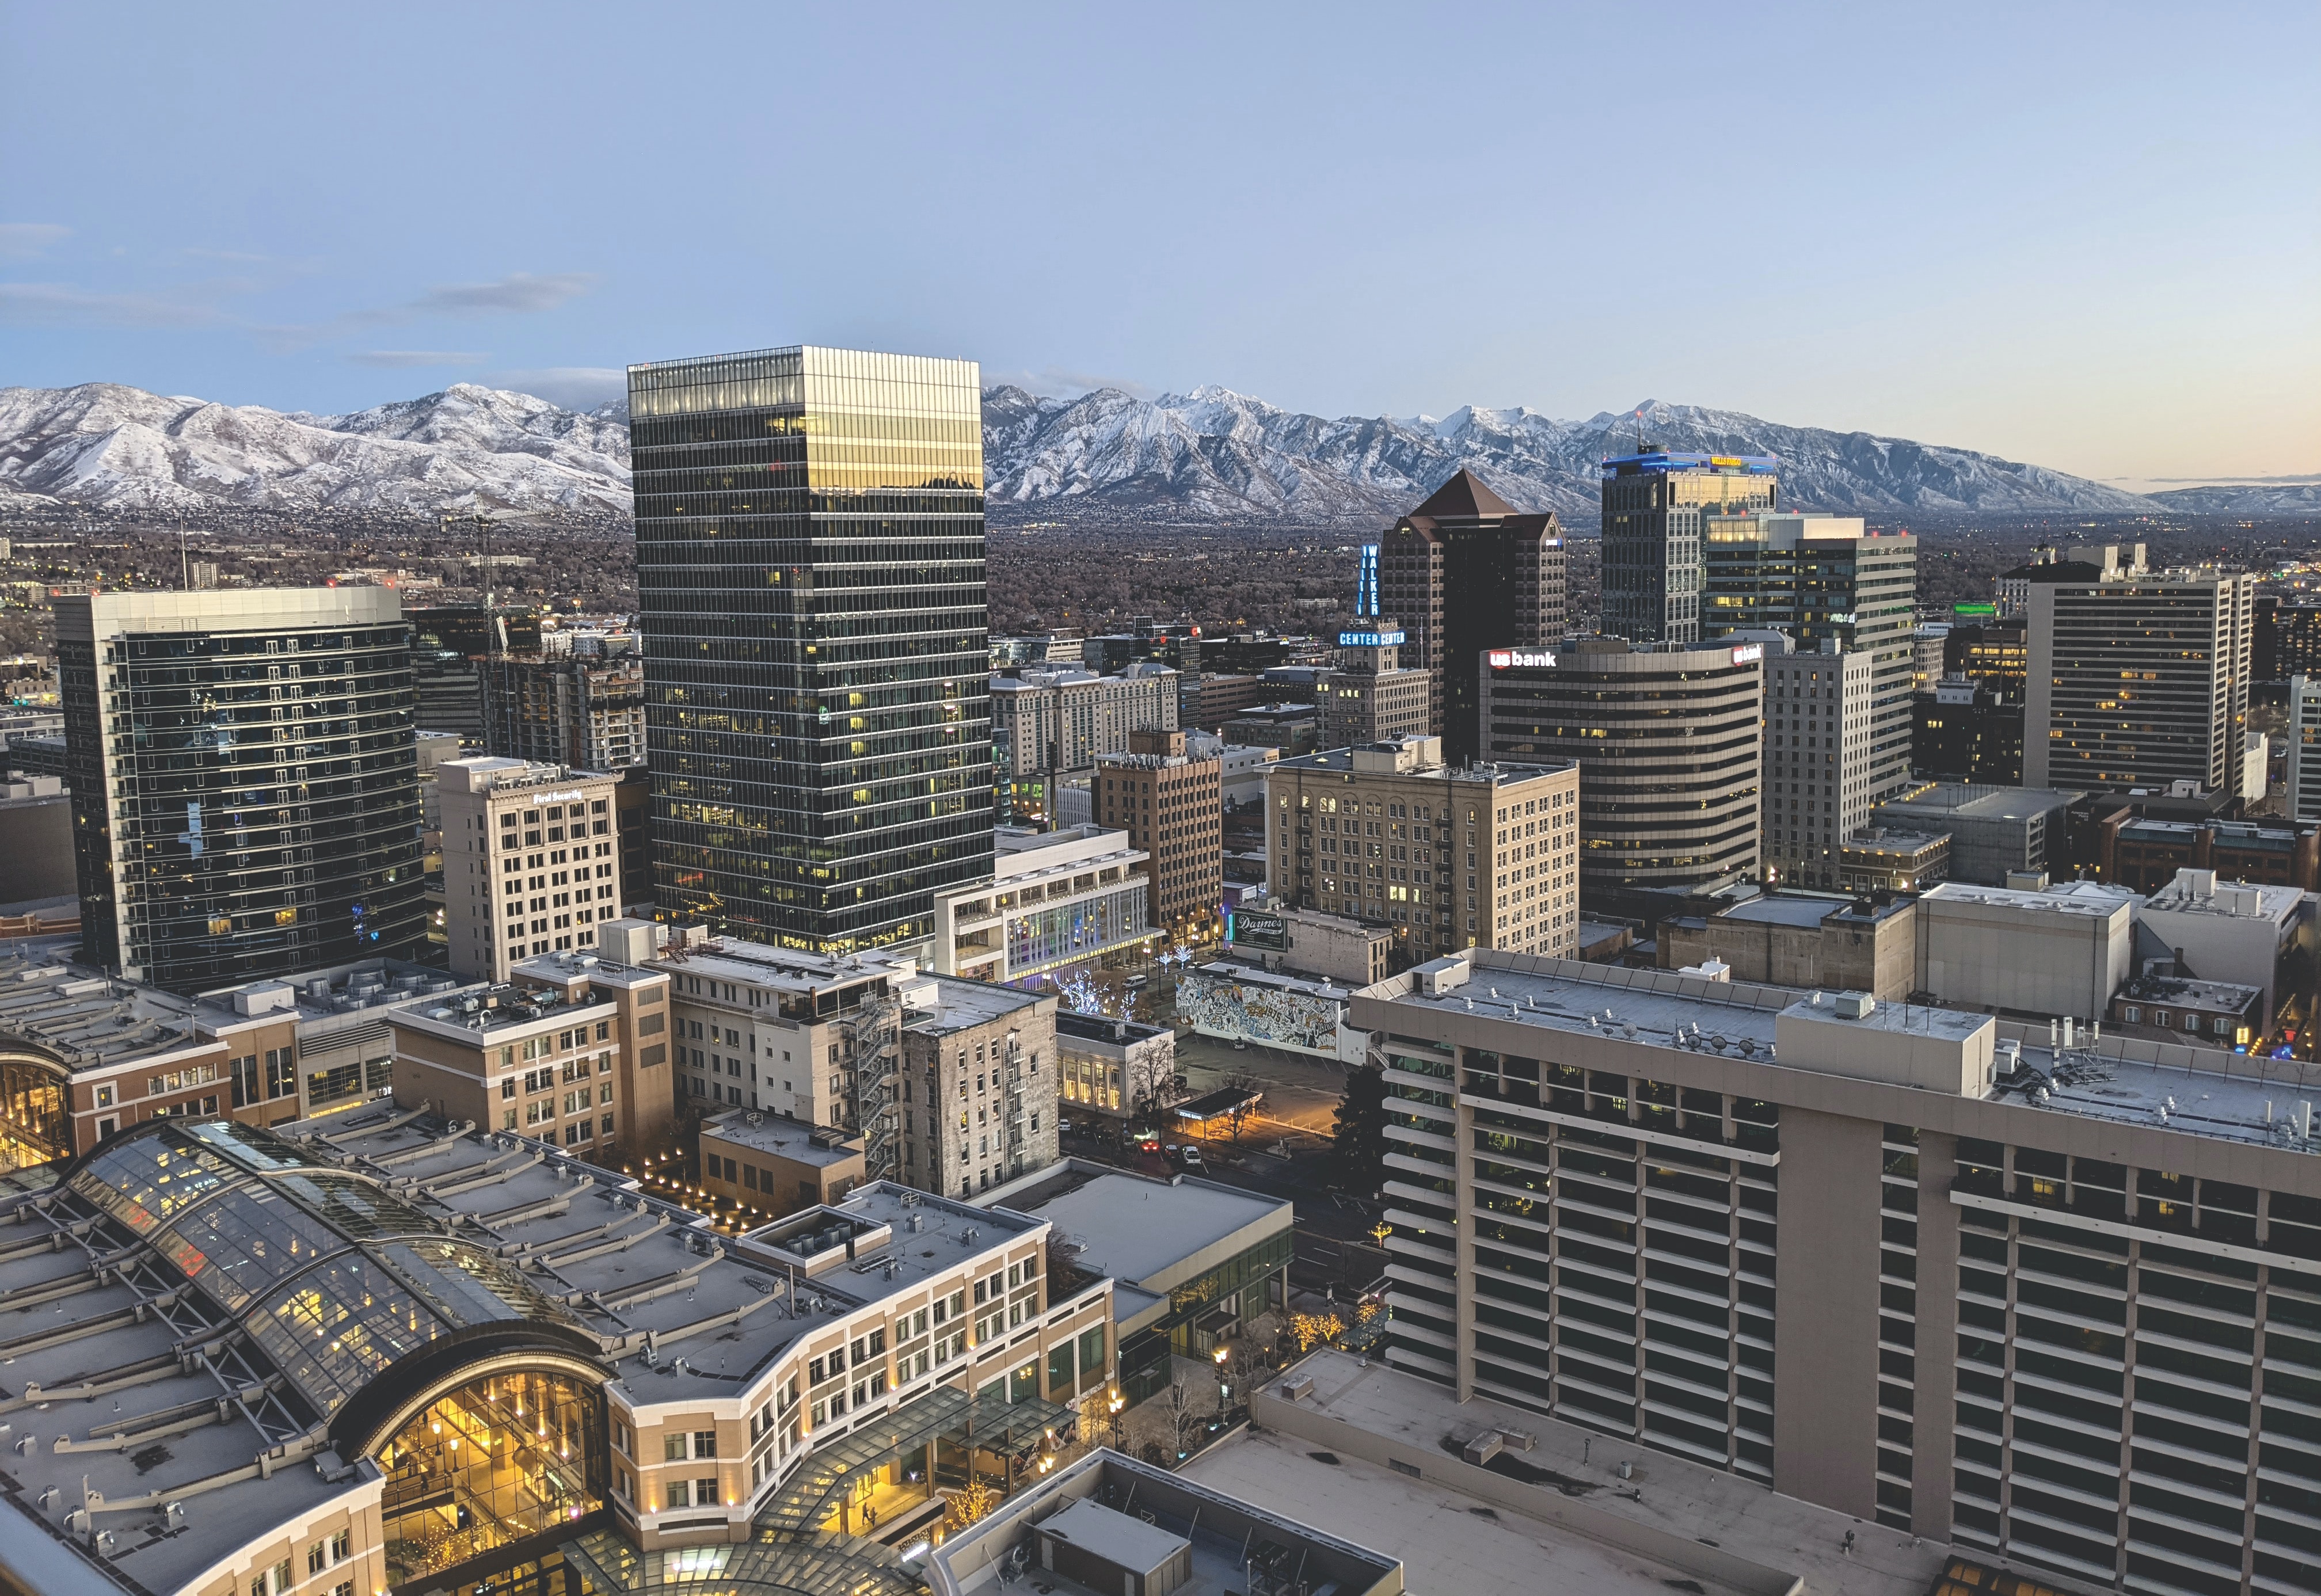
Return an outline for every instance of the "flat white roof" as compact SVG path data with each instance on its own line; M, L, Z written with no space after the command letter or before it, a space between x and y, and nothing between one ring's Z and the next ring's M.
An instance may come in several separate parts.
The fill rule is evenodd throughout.
M1124 1569L1142 1574L1155 1571L1191 1544L1186 1538L1085 1497L1038 1523L1039 1533L1056 1537Z
M1164 1181L1124 1173L1106 1173L1027 1209L1085 1248L1084 1263L1125 1282L1149 1281L1185 1258L1270 1217L1279 1216L1285 1229L1290 1222L1290 1202L1194 1178Z
M1922 896L1925 902L1940 904L1961 903L2107 919L2124 906L2134 906L2139 896L2125 889L2082 882L2071 883L2043 890L2014 889L1947 881L1927 890Z
M1324 1348L1289 1371L1314 1378L1315 1391L1303 1403L1418 1460L1418 1480L1332 1450L1335 1465L1316 1458L1316 1443L1270 1428L1197 1454L1178 1472L1203 1487L1255 1501L1325 1533L1389 1549L1404 1562L1411 1592L1525 1591L1529 1596L1590 1596L1597 1591L1667 1594L1683 1576L1616 1544L1627 1524L1706 1544L1769 1569L1802 1576L1805 1589L1855 1596L1923 1596L1944 1565L1945 1546L1769 1491L1733 1474L1478 1396L1463 1403L1443 1388L1392 1367ZM1456 1457L1450 1445L1497 1427L1534 1436L1536 1450L1506 1456L1573 1482L1577 1507L1609 1519L1602 1541L1494 1503L1491 1509L1427 1474L1427 1461ZM1688 1588L1727 1593L1733 1587L1694 1581ZM1851 1556L1840 1549L1848 1529L1857 1536ZM1634 1464L1634 1482L1618 1478L1620 1463Z

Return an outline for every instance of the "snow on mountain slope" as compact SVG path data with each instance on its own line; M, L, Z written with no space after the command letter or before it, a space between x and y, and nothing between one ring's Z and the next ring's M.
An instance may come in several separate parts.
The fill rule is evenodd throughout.
M1462 408L1443 418L1318 418L1213 385L1147 402L1106 388L1064 400L1000 385L983 395L988 500L996 516L1081 515L1194 521L1302 521L1375 524L1410 508L1461 467L1471 467L1519 510L1554 510L1576 530L1595 525L1599 459L1631 450L1637 433L1670 449L1779 456L1783 502L1816 510L1935 516L2218 509L2256 513L2312 513L2311 489L2198 489L2147 498L2047 469L1971 451L1867 434L1789 426L1727 411L1655 402L1575 422L1525 409ZM0 490L126 509L367 509L425 514L473 509L628 512L630 503L625 411L618 403L578 413L526 394L468 385L337 417L229 406L104 383L65 389L0 388Z
M1633 412L1567 422L1530 411L1464 408L1445 418L1321 418L1291 413L1218 387L1144 402L1106 389L1071 400L1037 399L1017 389L996 389L986 403L1006 423L987 429L987 467L993 503L1031 505L1057 498L1123 510L1180 509L1216 517L1375 518L1406 509L1460 467L1472 467L1518 509L1556 511L1576 527L1595 521L1601 458L1632 450L1638 422ZM1784 502L1827 511L2017 513L2075 511L2128 512L2153 508L2150 501L2099 484L1971 451L1869 435L1787 426L1729 412L1649 402L1639 407L1645 439L1671 449L1780 456Z
M191 510L205 508L405 510L416 513L486 509L625 512L630 508L624 424L565 411L535 398L469 385L347 416L316 416L159 395L119 385L92 384L62 390L0 388L0 489L122 509Z

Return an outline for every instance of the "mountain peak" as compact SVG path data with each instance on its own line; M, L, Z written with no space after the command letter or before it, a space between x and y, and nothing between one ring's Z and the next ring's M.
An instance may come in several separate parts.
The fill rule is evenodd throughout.
M996 513L1039 504L1123 519L1388 526L1412 504L1437 517L1552 511L1575 530L1597 520L1600 459L1631 448L1639 411L1648 440L1672 449L1779 456L1782 502L1831 512L1930 514L2144 513L2171 505L2083 479L1963 449L1766 422L1742 413L1653 400L1582 422L1556 421L1534 410L1462 406L1445 418L1324 417L1286 410L1224 386L1207 385L1151 402L1109 388L1063 400L999 385L985 394L987 499ZM0 495L47 496L122 509L367 510L423 515L477 509L631 513L626 417L618 401L584 413L523 393L469 384L341 415L287 413L93 382L67 389L0 388ZM2289 513L2291 494L2246 503L2250 513ZM2254 490L2202 490L2201 508L2226 508L2223 494Z

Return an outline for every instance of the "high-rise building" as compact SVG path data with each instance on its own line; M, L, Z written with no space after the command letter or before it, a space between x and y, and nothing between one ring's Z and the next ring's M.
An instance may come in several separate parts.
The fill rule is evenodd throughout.
M2018 785L2022 779L2024 707L2020 702L2005 703L1998 694L1970 680L1953 678L1938 681L1932 689L1913 694L1913 780L1954 780L1981 784Z
M178 993L372 957L415 957L426 945L426 911L408 630L393 589L352 587L68 594L55 601L86 960Z
M996 788L1001 815L1024 820L1053 820L1052 784L1057 775L1088 770L1097 755L1126 751L1131 732L1177 730L1180 707L1179 673L1157 662L1127 663L1117 676L1101 676L1074 667L1023 670L1017 676L992 676L988 683Z
M1889 793L1876 788L1872 774L1878 706L1874 657L1860 651L1838 651L1833 644L1826 651L1775 657L1766 660L1763 866L1769 880L1789 886L1837 889L1841 884L1841 856L1845 840L1868 823L1872 807Z
M2307 1372L2321 1366L2321 1212L2311 1112L2225 1049L2051 1030L2050 1023L1663 974L1648 992L1625 973L1478 953L1402 974L1352 999L1349 1021L1381 1040L1388 1099L1389 1362L1472 1397L1552 1415L1931 1541L1994 1551L2083 1591L2295 1592L2312 1587L2307 1505L2321 1495L2321 1441L2306 1419Z
M484 663L498 655L537 656L542 645L539 617L496 608L487 613L480 603L414 607L405 612L412 626L412 658L419 727L426 730L457 733L472 746L481 748L485 739Z
M1707 593L1699 636L1707 640L1731 632L1751 637L1770 627L1788 632L1800 655L1833 647L1870 657L1870 727L1863 769L1875 798L1903 789L1911 775L1916 670L1916 538L1909 533L1867 534L1860 519L1762 511L1707 515L1704 532Z
M2289 701L2287 799L2289 817L2298 821L2321 821L2321 679L2299 675L2290 678Z
M1759 860L1763 645L1634 646L1615 638L1569 639L1558 653L1503 650L1487 657L1484 730L1487 758L1524 762L1578 762L1580 848L1577 863L1578 903L1625 918L1658 918L1646 894L1679 894L1728 884L1753 874Z
M633 366L629 384L647 719L654 785L654 894L658 911L802 950L840 952L928 938L934 892L989 876L991 799L979 381L975 363L807 347Z
M2321 676L2321 603L2282 602L2277 595L2261 594L2254 600L2253 649L2253 681L2268 683L2282 682L2298 676Z
M1570 957L1578 949L1580 772L1568 759L1506 760L1454 768L1443 761L1441 739L1416 737L1283 760L1266 768L1266 805L1273 897L1287 906L1392 923L1403 953L1414 960L1480 944L1548 957Z
M1384 613L1399 618L1406 637L1398 663L1434 673L1428 732L1443 739L1443 757L1453 766L1470 763L1477 757L1479 695L1476 662L1482 649L1497 648L1551 648L1563 634L1568 620L1566 555L1561 528L1554 514L1519 514L1470 473L1462 468L1386 533L1380 549L1380 594Z
M596 656L501 657L479 663L485 727L485 748L489 754L587 770L614 771L645 762L643 664L638 657Z
M1996 581L1998 616L2003 620L2019 619L2028 613L2031 589L2042 584L2062 582L2097 582L2144 576L2148 571L2145 545L2072 546L2061 550L2049 545L2037 549L2032 560L2003 573Z
M1321 747L1332 748L1399 739L1425 733L1431 707L1433 676L1424 670L1401 666L1399 656L1407 634L1381 621L1369 630L1339 632L1340 667L1322 678L1316 692L1322 712Z
M1142 867L1151 879L1146 905L1152 925L1181 939L1206 939L1219 928L1223 890L1221 759L1215 756L1188 756L1181 731L1142 731L1130 733L1130 752L1100 756L1093 774L1091 796L1095 821L1105 828L1127 832L1129 846L1148 855Z
M489 756L445 762L438 770L438 793L444 830L445 932L452 968L469 979L506 982L514 979L516 966L543 954L595 951L597 925L623 917L620 838L614 806L617 776Z
M2028 589L2029 655L2024 784L2079 790L2168 786L2187 780L2209 792L2237 792L2244 778L2255 577L2206 567L2084 580L2034 582Z
M1605 459L1601 467L1602 621L1604 632L1638 642L1693 642L1702 638L1703 551L1707 517L1770 510L1776 505L1778 461L1770 457L1724 457L1641 448L1636 455Z

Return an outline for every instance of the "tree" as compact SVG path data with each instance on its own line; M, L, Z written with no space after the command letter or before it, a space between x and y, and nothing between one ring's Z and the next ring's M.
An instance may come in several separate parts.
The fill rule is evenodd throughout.
M1313 1314L1301 1312L1292 1315L1290 1330L1301 1354L1311 1350L1314 1346L1332 1341L1345 1332L1344 1321L1336 1313Z
M1182 1454L1190 1451L1190 1437L1206 1420L1207 1408L1214 1404L1203 1404L1202 1400L1207 1393L1200 1388L1207 1382L1197 1383L1180 1366L1172 1374L1167 1395L1167 1410L1170 1418L1178 1453Z
M1157 1116L1181 1096L1178 1086L1173 1031L1131 1049L1125 1070L1125 1104L1130 1114Z
M1228 1113L1229 1133L1233 1141L1237 1145L1244 1122L1254 1113L1263 1084L1247 1069L1234 1069L1226 1075L1223 1084L1227 1088L1245 1094L1243 1101L1234 1104Z
M1387 1096L1381 1068L1365 1064L1349 1070L1346 1089L1335 1113L1330 1162L1333 1175L1340 1188L1365 1195L1379 1190L1384 1180L1383 1160L1388 1146L1384 1132L1387 1122Z
M978 1479L972 1479L964 1487L950 1495L945 1514L947 1527L952 1530L963 1529L985 1518L1002 1500L1001 1493Z

